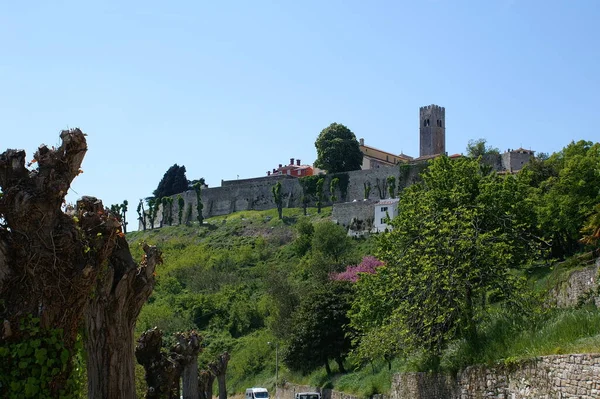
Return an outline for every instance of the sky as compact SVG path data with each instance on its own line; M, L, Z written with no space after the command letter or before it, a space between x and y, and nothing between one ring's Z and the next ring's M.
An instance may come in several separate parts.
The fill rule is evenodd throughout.
M600 110L600 0L486 0L352 1L348 0L254 1L18 1L0 0L0 152L8 148L25 149L30 158L40 144L58 145L60 130L78 127L88 134L88 154L66 200L73 202L84 194L101 198L107 206L127 199L130 204L129 220L134 219L138 199L150 196L167 169L175 163L186 166L188 180L205 178L210 187L220 186L222 180L257 177L295 157L310 165L316 158L315 140L322 129L335 122L344 124L368 145L390 152L419 156L419 107L435 103L446 108L446 152L464 153L469 140L482 138L499 150L521 147L548 153L558 151L573 140L600 141L600 129L595 126Z

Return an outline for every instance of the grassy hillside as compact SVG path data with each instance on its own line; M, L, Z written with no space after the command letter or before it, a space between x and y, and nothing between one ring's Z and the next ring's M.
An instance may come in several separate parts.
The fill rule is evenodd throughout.
M133 251L141 254L139 247L141 242L158 245L163 250L164 264L157 270L158 282L153 294L137 320L137 334L156 325L165 332L165 337L178 330L195 329L202 332L205 347L200 360L204 364L226 349L232 354L228 372L228 390L236 394L253 385L273 387L275 372L275 349L269 342L280 342L279 379L319 386L325 386L362 395L388 391L393 372L405 370L427 370L427 359L417 354L387 362L381 361L365 364L350 356L345 363L350 372L341 374L332 362L333 375L327 375L323 367L307 375L290 371L281 359L286 349L285 337L296 327L291 322L291 315L299 300L314 282L315 268L320 265L307 255L304 244L295 228L303 218L301 209L284 209L284 220L278 220L276 211L247 211L208 219L202 227L196 223L189 226L169 226L149 231L132 232L127 236ZM559 311L542 311L532 319L520 320L499 312L482 321L480 327L481 335L476 346L463 341L454 342L444 353L441 366L451 371L472 363L490 363L558 353L600 351L600 312L592 307ZM580 267L580 263L575 259L554 269L547 266L528 269L526 273L538 292L543 292L569 270ZM350 245L336 267L359 263L363 256L373 254L376 238L349 241ZM332 210L326 207L320 214L311 208L307 220L314 224L328 222Z

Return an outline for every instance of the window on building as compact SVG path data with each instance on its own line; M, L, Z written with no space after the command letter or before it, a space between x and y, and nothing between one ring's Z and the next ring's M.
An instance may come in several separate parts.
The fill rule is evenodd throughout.
M388 207L382 207L381 210L381 212L387 212L388 211Z
M386 218L381 218L380 224L387 224L385 222Z

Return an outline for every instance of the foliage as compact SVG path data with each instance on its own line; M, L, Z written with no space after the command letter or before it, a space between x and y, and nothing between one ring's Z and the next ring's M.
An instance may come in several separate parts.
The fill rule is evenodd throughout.
M185 166L181 166L174 164L164 174L157 187L153 192L153 197L159 198L171 196L186 191L188 188L188 181L186 177L186 170Z
M482 138L475 140L469 140L466 150L468 156L473 158L477 158L488 154L492 154L499 155L499 149L491 146L487 146L487 141Z
M376 185L378 192L378 194L380 199L385 199L387 192L387 183L388 183L387 179L382 179L376 178Z
M324 221L315 224L312 240L312 251L321 254L325 257L332 260L337 264L339 264L350 255L349 252L352 246L350 238L347 236L345 228L330 221Z
M111 212L118 218L121 223L123 231L125 234L127 232L126 227L128 223L126 220L126 213L128 209L128 201L124 199L123 203L119 204L112 204L110 207Z
M347 267L345 271L338 273L334 273L329 277L333 280L340 281L349 281L354 283L358 281L361 273L373 274L376 272L376 268L383 265L383 263L373 256L365 256L359 265L351 265Z
M388 176L387 179L388 193L389 191L390 198L395 198L396 186L396 180L395 176Z
M316 183L316 193L317 203L316 201L317 208L317 212L320 213L321 211L322 206L322 202L324 198L323 192L324 178L319 178Z
M304 256L311 248L312 244L312 240L314 233L314 227L308 218L304 217L299 219L295 227L297 235L293 243L294 250L298 257Z
M177 196L178 210L178 224L182 224L183 214L184 209L185 205L185 202L182 196L180 195Z
M329 173L346 172L361 169L363 156L356 137L352 131L342 124L334 123L321 131L315 143L317 151L317 159L314 166L324 169Z
M378 269L376 274L358 281L358 294L352 310L352 324L365 333L374 328L379 328L378 332L394 338L384 342L399 342L405 351L422 349L437 358L449 341L456 338L475 339L478 321L490 310L487 295L491 290L512 306L519 307L518 294L523 288L510 271L535 253L528 240L528 220L526 202L527 184L512 176L502 178L494 174L482 174L477 160L466 158L453 161L446 157L441 157L433 161L423 176L423 182L413 185L404 191L399 207L400 215L392 221L394 230L381 236L377 257L387 265ZM379 300L386 297L388 301L378 308ZM380 281L386 281L387 287Z
M351 347L351 342L348 336L348 321L347 312L350 307L351 290L347 282L332 282L317 288L305 297L293 317L294 321L294 328L289 341L289 345L284 355L284 361L290 368L304 372L309 372L322 365L328 366L328 360L335 360L343 372L343 362Z
M321 176L315 175L311 176L306 176L299 178L299 182L302 188L302 192L303 192L301 200L303 208L304 216L308 214L306 212L308 205L312 199L316 197L317 189L317 182L320 177Z
M598 246L598 242L600 241L600 204L596 205L592 214L590 215L581 231L583 237L580 241L586 244L594 246Z
M145 231L146 229L146 219L147 217L144 208L142 199L140 199L136 210L138 215L138 220L142 225L143 230Z
M60 398L77 398L81 389L80 383L82 367L80 358L74 358L75 364L71 363L71 354L64 344L62 330L45 330L40 327L39 319L29 316L22 318L19 328L24 338L16 342L10 342L4 346L0 347L0 396L4 398L49 398L54 397L51 389L57 375L67 369L71 369L71 376L64 391L59 392ZM76 350L81 350L81 342L77 341Z
M332 202L334 202L338 199L335 193L340 181L338 177L334 177L336 178L331 179L330 186L330 190L329 188L330 194L330 198Z
M348 190L348 188L350 180L348 173L339 173L335 175L337 176L335 177L339 179L339 189L341 194L341 198L343 202L344 201L347 200Z
M371 185L369 181L363 183L364 187L364 199L368 199L370 195L371 189Z
M147 198L148 212L148 218L150 222L150 225L151 229L154 229L155 220L159 203L155 198L149 197L151 198Z
M200 225L202 225L204 220L203 211L204 206L202 200L201 192L202 188L202 183L200 182L196 182L193 186L196 195L196 199L197 219Z
M593 143L586 141L580 141L571 143L561 151L550 156L547 161L543 161L552 170L557 171L540 183L536 190L537 197L537 204L536 208L540 233L551 243L552 255L558 259L573 254L581 248L581 231L586 221L593 212L594 207L600 202L600 143Z
M277 208L279 219L283 218L282 214L283 200L282 189L282 185L280 181L278 181L272 188L272 190L273 198Z

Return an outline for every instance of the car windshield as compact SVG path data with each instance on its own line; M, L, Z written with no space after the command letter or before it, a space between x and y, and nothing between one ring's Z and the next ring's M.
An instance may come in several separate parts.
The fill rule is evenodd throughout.
M270 396L268 396L268 392L255 392L254 395L255 398L258 399L266 399Z

